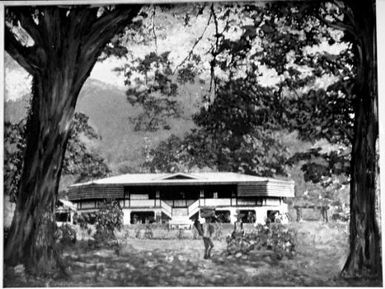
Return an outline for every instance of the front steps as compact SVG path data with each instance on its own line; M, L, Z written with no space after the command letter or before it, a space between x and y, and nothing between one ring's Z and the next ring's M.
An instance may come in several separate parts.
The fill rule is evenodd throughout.
M170 221L169 222L170 225L173 226L180 228L183 227L189 228L193 223L189 218L187 208L173 208L172 211L172 216Z

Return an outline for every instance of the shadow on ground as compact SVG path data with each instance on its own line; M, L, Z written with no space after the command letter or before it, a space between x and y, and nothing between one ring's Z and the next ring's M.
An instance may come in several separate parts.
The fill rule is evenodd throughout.
M122 241L120 250L106 249L90 249L86 243L80 243L64 251L63 256L68 265L69 278L65 279L41 279L29 277L24 274L7 274L4 285L10 287L58 286L62 287L73 286L80 287L99 286L382 286L381 281L360 279L352 280L346 280L339 277L339 273L344 263L348 251L347 244L347 233L345 224L325 224L313 222L291 224L298 230L297 252L294 258L288 259L276 260L272 252L266 251L257 252L249 256L234 257L223 254L226 249L226 241L214 241L214 247L212 260L203 260L203 242L199 240L150 240L130 239Z

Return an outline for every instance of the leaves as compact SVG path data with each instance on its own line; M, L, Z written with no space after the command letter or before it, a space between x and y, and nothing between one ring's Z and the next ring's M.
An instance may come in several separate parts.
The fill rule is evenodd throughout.
M172 136L150 152L151 158L144 164L152 171L166 171L187 170L206 167L219 170L228 170L270 176L286 174L286 165L294 165L295 155L290 160L286 149L277 138L282 130L298 131L301 139L307 141L326 139L331 143L349 147L352 138L353 116L353 106L352 81L355 76L354 55L351 49L343 40L343 32L329 27L319 20L319 16L326 17L336 15L341 18L342 10L331 4L270 3L265 5L242 4L214 5L210 7L210 20L215 26L213 45L208 52L212 55L211 68L214 98L208 96L200 110L193 118L198 128L189 132L183 138ZM143 85L141 89L129 89L130 101L143 107L144 113L132 119L136 124L137 129L155 130L165 125L164 117L173 116L175 110L174 94L165 88L169 82L177 86L194 81L200 71L200 60L187 62L183 67L176 67L176 80L171 73L171 64L168 53L161 54L151 53L133 64L127 76L127 84L133 86L133 81ZM346 174L349 170L346 158L333 158L329 155L323 154L316 157L323 162L295 160L301 162L306 180L319 182L324 177L333 174ZM260 82L259 71L261 64L275 71L281 80L269 87ZM344 48L335 53L320 49L330 40ZM316 86L326 76L332 78L326 85ZM143 78L132 78L137 71ZM159 81L154 81L157 76Z
M104 202L100 204L99 209L95 214L95 218L96 232L94 237L96 242L100 245L112 240L116 239L114 233L115 229L120 231L122 227L123 223L123 212L120 206L118 201L110 200L109 201L105 200Z
M25 149L25 120L23 120L17 124L14 124L9 122L5 122L4 127L4 189L7 194L11 196L11 200L15 201L17 193L18 184L20 180L23 163L23 157Z
M297 239L296 231L287 227L279 223L271 223L268 225L263 225L259 224L255 229L241 236L227 238L227 253L230 255L235 255L236 258L240 258L243 255L248 255L250 259L254 255L258 256L258 251L265 250L270 250L274 252L276 258L281 260L283 256L291 258L295 256L295 248L297 243Z
M128 101L133 105L139 105L144 110L136 116L130 118L135 125L135 130L141 130L154 131L162 127L167 127L167 123L165 119L171 117L179 117L180 113L180 108L178 102L174 99L177 94L178 85L173 74L171 67L171 63L169 59L169 52L165 52L159 55L155 52L151 52L143 58L137 58L132 62L125 65L122 69L125 73L126 78L125 83L129 88L126 92ZM180 79L185 79L191 82L191 69L187 69L185 72L181 72Z
M110 171L103 158L94 152L91 152L84 141L84 138L91 140L100 138L96 132L88 123L89 117L82 113L75 113L73 125L65 156L63 163L63 174L78 175L77 181L84 181L90 178L98 178L106 176ZM5 192L10 195L13 201L16 197L22 169L25 146L25 140L26 120L22 120L19 124L14 124L7 122L5 124L4 147L5 152L4 159Z

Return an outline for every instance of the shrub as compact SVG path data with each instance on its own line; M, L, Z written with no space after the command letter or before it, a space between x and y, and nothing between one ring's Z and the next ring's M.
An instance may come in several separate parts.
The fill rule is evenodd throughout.
M214 228L213 239L216 240L222 240L223 238L223 227L221 223L214 223Z
M116 230L121 230L123 223L123 213L117 201L104 201L104 202L98 212L96 212L95 224L96 226L96 232L94 236L95 241L99 244L104 243L102 244L107 244L111 241L116 239L114 232Z
M296 236L296 232L284 225L279 223L272 223L268 225L258 225L255 230L238 237L227 237L227 250L228 254L234 255L238 253L247 254L251 253L254 250L272 250L277 258L277 259L281 259L285 256L290 258L294 256L295 252Z
M75 243L77 239L77 234L75 229L69 224L64 224L61 226L56 228L56 241L61 243L62 244L66 245Z
M88 226L91 225L95 224L96 220L96 213L92 212L93 213L76 213L73 218L73 221L75 225L79 225L81 229L88 229Z

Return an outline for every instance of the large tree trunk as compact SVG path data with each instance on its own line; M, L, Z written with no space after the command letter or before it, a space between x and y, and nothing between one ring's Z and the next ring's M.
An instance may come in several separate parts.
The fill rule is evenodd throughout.
M355 28L360 32L355 34L357 43L356 50L358 65L357 76L355 110L354 139L352 147L350 200L350 254L341 274L346 277L359 277L364 276L381 277L381 258L380 239L375 209L376 196L376 143L378 136L378 111L376 50L375 9L375 4L362 1L356 1L357 5L353 4L353 11L355 15L356 23Z
M55 223L54 212L63 159L71 129L71 124L76 102L82 83L74 84L78 81L72 78L77 75L76 71L84 68L77 68L76 62L68 58L62 68L58 62L51 58L51 63L44 72L33 76L32 104L27 126L27 144L22 175L17 198L16 208L5 250L5 260L12 265L23 263L36 272L52 272L56 269L57 261L54 248L54 239Z
M42 7L43 12L38 24L32 20L31 10L14 8L26 31L31 35L35 42L33 49L23 47L6 27L5 49L33 76L32 103L26 131L27 135L23 170L17 196L16 208L8 237L5 245L4 258L7 265L25 264L30 271L41 274L56 272L60 263L55 248L54 232L55 228L54 212L63 161L77 99L81 88L88 77L101 52L110 39L125 27L138 13L140 6L125 6L125 8L105 12L105 16L98 16L98 7L79 6L70 10L64 7Z
M23 170L14 218L6 245L4 257L11 264L24 263L30 265L29 267L38 270L37 272L51 271L56 265L54 254L54 210L62 163L70 130L70 123L73 115L76 98L75 94L68 95L69 85L57 78L53 79L47 75L43 76L35 75L33 81L34 88L31 113L27 125L28 138ZM51 83L48 89L44 89L44 84Z

